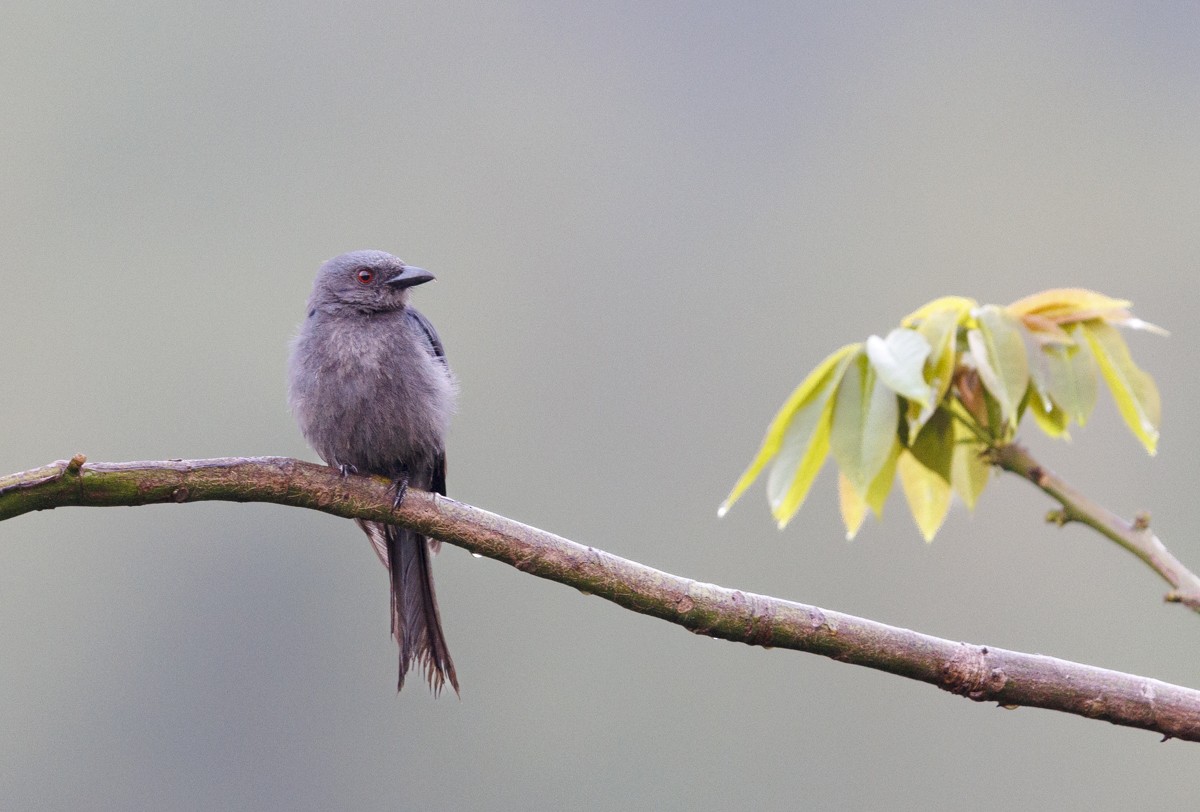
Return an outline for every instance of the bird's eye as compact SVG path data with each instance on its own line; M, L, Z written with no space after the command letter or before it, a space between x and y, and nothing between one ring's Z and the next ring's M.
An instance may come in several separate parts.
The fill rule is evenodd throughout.
M375 274L373 270L366 268L360 268L356 273L356 277L361 284L367 285L374 281L375 277Z

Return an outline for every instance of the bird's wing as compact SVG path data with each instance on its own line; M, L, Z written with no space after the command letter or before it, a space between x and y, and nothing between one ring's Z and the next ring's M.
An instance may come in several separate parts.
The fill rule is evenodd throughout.
M405 309L407 318L419 328L428 340L430 348L434 354L443 364L447 364L443 345L432 323L422 314L411 306Z
M446 495L446 464L445 453L439 455L435 460L432 475L432 481L430 487L431 491L444 496Z
M415 308L409 307L405 309L407 318L418 327L428 340L429 346L436 358L448 367L443 346L436 330L428 319ZM446 495L446 462L444 453L439 455L435 461L430 490L441 495Z

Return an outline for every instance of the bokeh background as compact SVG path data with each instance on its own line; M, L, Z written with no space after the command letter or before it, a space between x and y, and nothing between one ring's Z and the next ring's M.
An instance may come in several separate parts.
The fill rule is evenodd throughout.
M1002 303L1050 286L1083 285L1135 300L1138 315L1174 329L1171 339L1131 336L1134 354L1160 383L1166 406L1160 455L1148 459L1105 397L1093 421L1066 445L1023 432L1049 465L1121 513L1151 509L1156 528L1182 559L1200 567L1197 433L1192 428L1200 301L1200 12L1194 4L758 3L17 3L0 7L0 468L10 473L85 451L94 461L273 454L312 458L285 407L286 353L318 263L349 248L385 248L440 275L416 300L441 331L463 392L449 445L452 496L677 574L820 605L947 637L1054 655L1200 687L1200 619L1160 600L1166 586L1131 556L1081 529L1045 527L1046 498L1020 481L997 479L973 516L957 507L933 545L922 543L899 498L851 544L843 539L829 469L789 530L774 530L760 485L721 522L714 510L756 448L767 421L797 381L835 346L886 331L918 303L949 292ZM6 809L517 809L1185 807L1195 800L1200 749L1065 715L974 704L923 685L810 656L712 641L450 547L436 560L438 592L464 694L434 700L417 680L397 696L384 570L351 522L273 505L206 504L31 514L0 527L0 802Z

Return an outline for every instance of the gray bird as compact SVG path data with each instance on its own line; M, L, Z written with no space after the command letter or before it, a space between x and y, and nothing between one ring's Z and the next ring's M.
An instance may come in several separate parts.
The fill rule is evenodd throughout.
M289 401L304 436L325 462L347 474L354 472L387 476L395 483L397 505L409 485L445 495L445 437L456 400L456 383L445 359L442 343L430 322L409 304L410 288L434 279L433 275L383 251L361 250L334 257L319 269L308 304L307 317L291 347ZM419 663L435 696L448 681L458 694L458 683L441 624L432 580L431 555L439 545L412 531L380 523L356 520L389 570L391 585L391 630L400 648L398 690L414 661Z

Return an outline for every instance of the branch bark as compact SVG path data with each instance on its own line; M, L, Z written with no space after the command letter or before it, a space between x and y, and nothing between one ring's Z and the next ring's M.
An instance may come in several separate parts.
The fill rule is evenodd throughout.
M756 645L804 651L918 680L976 701L1056 710L1161 733L1164 737L1200 741L1200 691L1147 678L1054 658L947 640L808 605L693 581L642 565L453 500L411 490L401 506L393 510L390 484L381 478L344 477L331 468L279 457L111 463L89 463L79 455L35 470L0 477L0 521L32 511L67 506L123 506L208 500L259 501L313 509L344 517L391 522L603 598L633 611L667 620L696 633Z
M1173 589L1164 596L1167 602L1180 603L1200 613L1200 578L1177 559L1150 529L1148 514L1140 514L1132 523L1123 519L1081 493L1035 459L1024 446L1017 443L994 447L990 452L991 461L998 467L1021 476L1062 505L1062 510L1051 513L1047 519L1061 525L1073 521L1087 525L1135 555L1161 576Z

